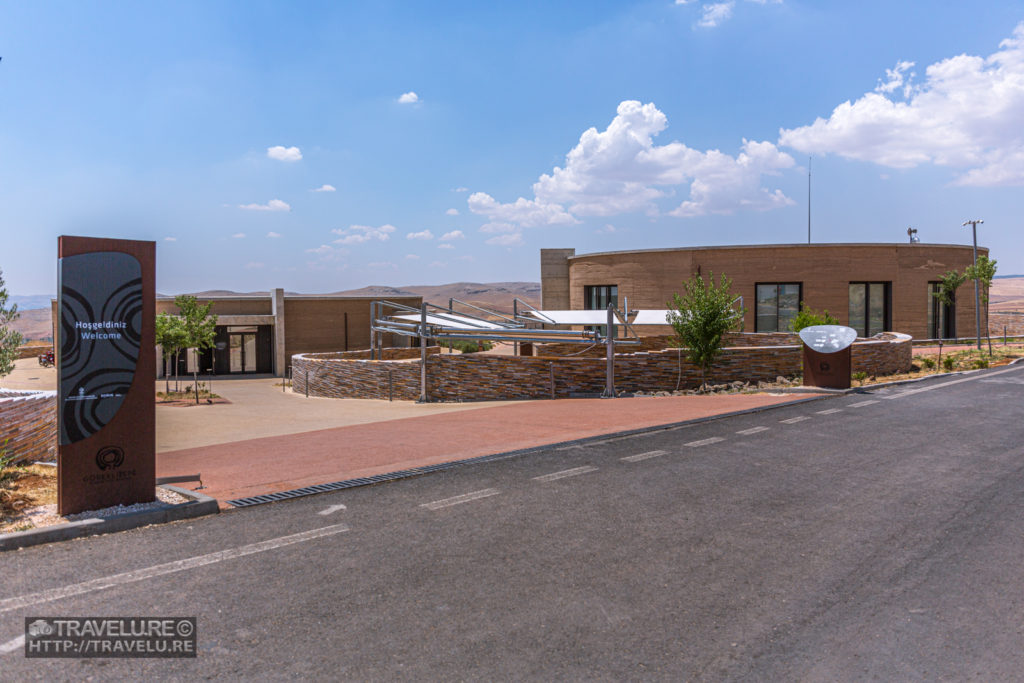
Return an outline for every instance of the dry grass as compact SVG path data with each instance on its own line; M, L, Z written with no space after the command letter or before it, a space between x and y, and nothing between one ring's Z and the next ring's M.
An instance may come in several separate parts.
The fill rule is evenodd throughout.
M21 530L33 526L24 518L23 510L43 505L57 504L57 467L38 465L27 465L25 466L7 466L0 470L0 533Z

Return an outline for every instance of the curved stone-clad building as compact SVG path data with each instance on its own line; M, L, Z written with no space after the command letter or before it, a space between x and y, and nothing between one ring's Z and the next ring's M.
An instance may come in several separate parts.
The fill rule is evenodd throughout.
M969 281L958 291L954 306L944 307L931 295L945 271L962 270L973 262L972 246L913 243L863 243L855 244L808 244L692 247L608 252L576 255L574 249L541 249L542 309L604 309L611 300L621 306L627 299L629 308L664 308L686 279L695 274L724 274L732 280L734 293L744 298L746 331L761 332L785 331L801 302L816 311L826 310L865 337L881 331L899 331L920 339L967 337L975 334L975 311L973 286ZM979 256L989 251L979 247Z

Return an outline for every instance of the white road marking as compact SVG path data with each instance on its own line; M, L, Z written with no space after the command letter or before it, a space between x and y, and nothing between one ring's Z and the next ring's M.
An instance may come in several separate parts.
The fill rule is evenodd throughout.
M317 514L324 516L329 515L337 511L347 509L344 504L335 504L337 505L332 505L321 511Z
M722 437L713 437L705 439L686 443L685 445L691 447L699 447L716 443L726 440Z
M1000 378L998 379L983 379L979 381L982 383L1009 384L1024 385L1024 378Z
M824 415L834 414L842 411L842 409L834 408L820 411L816 411L817 414Z
M631 462L636 462L652 458L661 456L666 454L666 451L662 450L654 450L647 452L628 456L621 458L622 461Z
M122 585L212 564L244 556L263 552L297 543L303 542L348 531L349 527L343 524L337 524L234 548L118 574L27 595L0 600L0 613L21 609L29 606L116 587Z
M738 431L735 433L742 435L750 435L758 433L769 430L771 428L764 426L759 426L747 429Z
M533 477L533 480L543 482L548 482L568 477L576 476L595 471L599 468L592 466L583 466L535 477Z
M422 504L420 506L431 510L435 510L450 506L456 505L499 494L498 489L489 488L452 497Z
M787 424L792 424L811 419L807 416L799 416L783 420L780 420L780 423Z
M970 381L975 381L1020 370L1022 366L1013 366L1013 367L1003 370L986 373L983 375L963 378L921 388L902 392L894 395L883 396L882 398L889 400L896 399L938 389L952 385Z
M0 654L8 654L24 647L25 639L25 635L23 634L1 645L0 646Z
M868 400L862 401L857 403L851 404L847 407L855 408L862 407L874 404L880 402L877 400Z

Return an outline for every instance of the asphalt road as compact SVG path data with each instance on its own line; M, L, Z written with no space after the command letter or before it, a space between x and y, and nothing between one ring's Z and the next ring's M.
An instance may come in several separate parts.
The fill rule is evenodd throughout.
M487 463L397 482L263 506L194 521L0 554L0 679L169 678L405 680L494 679L830 680L1019 679L1024 666L1024 366L797 404L754 414ZM199 656L192 660L26 660L19 645L25 616L197 616Z

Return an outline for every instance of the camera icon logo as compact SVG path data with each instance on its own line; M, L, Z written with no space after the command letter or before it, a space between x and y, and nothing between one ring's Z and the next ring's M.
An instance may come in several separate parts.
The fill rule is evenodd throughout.
M28 629L29 635L35 637L52 635L54 632L54 627L42 618L31 623Z

